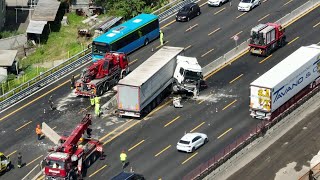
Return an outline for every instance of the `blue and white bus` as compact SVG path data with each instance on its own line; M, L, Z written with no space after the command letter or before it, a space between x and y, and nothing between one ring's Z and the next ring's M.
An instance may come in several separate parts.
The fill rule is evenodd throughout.
M122 52L127 54L139 48L144 45L146 45L151 41L159 37L159 23L158 16L151 14L141 14L111 29L107 32L99 36L93 40L92 47L92 54L93 62L103 57L106 52L113 51Z

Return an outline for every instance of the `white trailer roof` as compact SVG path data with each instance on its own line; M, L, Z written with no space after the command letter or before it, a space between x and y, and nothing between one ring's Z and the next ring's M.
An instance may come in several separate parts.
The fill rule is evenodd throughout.
M303 46L287 57L279 63L265 73L249 85L254 86L269 88L271 89L281 82L287 77L301 67L307 62L303 61L304 60L308 60L314 57L319 54L320 54L320 47L316 45L312 45L308 46Z
M159 50L155 53L139 66L130 73L123 79L119 81L119 84L123 84L133 86L140 86L144 83L150 78L166 64L172 59L176 56L180 54L184 49L183 47L175 47L165 46Z

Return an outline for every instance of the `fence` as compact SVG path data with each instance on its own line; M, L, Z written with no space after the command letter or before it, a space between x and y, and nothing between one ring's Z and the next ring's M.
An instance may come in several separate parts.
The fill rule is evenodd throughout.
M301 180L309 180L310 178L309 179L309 174L312 174L313 177L317 179L319 179L320 175L320 163L318 163L318 164L311 168L310 171L309 171L303 175L303 176L298 179ZM313 173L310 173L311 172Z
M206 162L201 164L195 169L188 173L182 180L201 179L208 175L211 172L222 164L254 140L264 134L265 130L266 131L281 120L291 112L311 97L318 92L319 87L317 87L277 117L272 120L267 122L263 121L257 125L250 131L237 139L226 147L219 153L215 155L210 159ZM210 74L210 72L232 62L232 60L236 55L246 51L248 49L248 45L249 39L242 43L237 47L233 49L224 55L220 57L203 68L204 75L206 76ZM292 21L310 9L320 6L320 0L311 0L306 3L302 5L277 21L285 27Z
M153 13L153 14L158 15L160 21L165 19L167 17L173 14L179 10L182 7L187 4L192 3L190 2L194 2L197 0L175 0L177 1L172 1L172 2L162 7L154 12Z

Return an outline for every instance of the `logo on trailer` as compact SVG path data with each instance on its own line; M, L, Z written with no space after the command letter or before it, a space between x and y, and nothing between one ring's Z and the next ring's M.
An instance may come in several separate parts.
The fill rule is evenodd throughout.
M269 111L270 111L271 107L270 101L271 103L270 96L270 90L268 89L264 89L260 88L258 91L258 102L260 106L261 107Z

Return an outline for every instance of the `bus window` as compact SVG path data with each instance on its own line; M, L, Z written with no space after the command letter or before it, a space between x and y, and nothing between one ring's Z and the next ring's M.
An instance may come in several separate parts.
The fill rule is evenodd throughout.
M109 52L110 50L108 45L103 43L93 42L92 45L92 53L95 55L100 55L104 56L106 52Z

